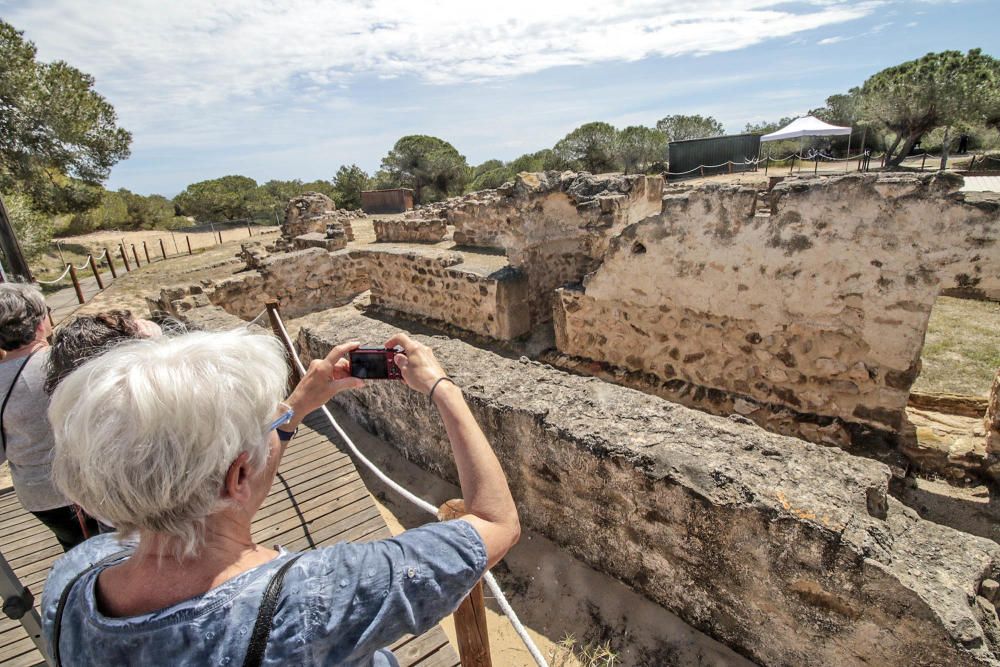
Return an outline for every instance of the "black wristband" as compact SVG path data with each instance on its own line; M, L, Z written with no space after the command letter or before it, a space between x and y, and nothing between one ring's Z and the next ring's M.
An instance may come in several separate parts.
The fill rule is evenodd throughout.
M439 384L443 381L447 381L452 383L454 385L458 386L450 377L445 376L438 379L434 384L431 389L429 393L429 400L433 403L433 396L434 392Z

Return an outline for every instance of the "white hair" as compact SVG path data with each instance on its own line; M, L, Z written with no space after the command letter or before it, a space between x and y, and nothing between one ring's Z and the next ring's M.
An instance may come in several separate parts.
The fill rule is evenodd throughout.
M197 332L124 343L78 368L61 382L52 396L48 415L56 435L52 475L55 485L82 508L112 523L123 535L138 530L154 531L175 538L176 557L196 557L204 541L205 519L223 507L221 497L227 470L240 453L248 451L251 468L259 472L267 461L270 423L286 388L287 370L281 344L272 336L237 330L226 332Z

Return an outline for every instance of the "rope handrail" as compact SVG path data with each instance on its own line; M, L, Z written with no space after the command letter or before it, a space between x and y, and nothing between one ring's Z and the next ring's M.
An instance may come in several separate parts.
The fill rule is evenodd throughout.
M95 261L99 261L105 257L108 253L108 251L106 247L103 252L99 256L95 257Z
M437 519L438 510L435 506L412 493L390 478L360 452L352 440L336 421L325 404L320 408L327 419L350 449L353 455L369 469L379 479L391 489ZM483 579L492 592L499 607L507 617L516 632L539 667L548 667L548 663L520 621L491 573L487 571L484 575ZM285 344L290 351L297 370L303 378L307 371L293 345L279 313L274 311L275 322L279 328Z
M83 270L89 267L89 260L85 260L82 265L78 266L73 265L76 270Z
M55 284L62 280L68 273L71 265L67 264L62 274L57 278L51 281L37 280L38 284L49 284L47 285Z

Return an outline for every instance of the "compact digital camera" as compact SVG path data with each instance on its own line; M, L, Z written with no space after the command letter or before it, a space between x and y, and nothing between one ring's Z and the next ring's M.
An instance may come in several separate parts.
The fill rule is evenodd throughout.
M394 356L404 350L398 346L391 349L380 347L359 347L349 353L350 375L362 379L402 379L401 373L394 361Z

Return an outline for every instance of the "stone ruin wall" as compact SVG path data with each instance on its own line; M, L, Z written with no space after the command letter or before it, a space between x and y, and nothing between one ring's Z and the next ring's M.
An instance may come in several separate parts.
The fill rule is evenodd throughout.
M527 275L532 326L551 320L553 290L566 283L578 281L597 267L610 239L626 226L660 210L663 181L659 176L632 175L628 176L548 172L519 174L516 181L500 189L479 192L426 208L422 213L429 219L442 218L455 227L453 238L458 246L504 251L512 267Z
M447 223L444 219L438 218L425 219L419 218L405 218L401 220L393 219L373 220L374 231L378 242L438 243L446 239L449 232Z
M662 213L632 225L614 238L601 266L584 280L581 288L560 290L555 316L557 348L567 355L750 399L739 412L752 415L760 404L784 407L799 413L831 417L897 434L903 430L909 389L918 374L921 349L931 308L943 285L951 285L957 273L975 273L985 294L1000 294L1000 224L996 208L968 205L955 193L956 179L948 176L866 175L780 183L771 193L771 215L754 215L754 191L734 185L710 185L664 197Z
M989 395L988 404L984 421L986 436L986 450L995 466L1000 459L1000 369L994 377ZM1000 470L993 469L991 471L993 479L1000 479Z
M403 248L361 251L367 262L370 277L372 305L410 315L439 321L444 320L467 331L502 340L515 338L528 332L528 285L522 274L512 270L483 274L464 269L458 254L440 250L424 250L419 253Z
M284 250L292 247L295 238L310 233L326 234L328 225L332 225L335 231L342 231L346 241L354 241L354 235L351 220L367 217L364 212L352 210L338 210L333 200L324 194L317 192L306 192L290 200L286 206L284 219L281 225L281 242L277 247Z
M1000 627L993 604L979 593L985 579L998 576L1000 549L995 543L924 520L887 494L889 471L884 465L838 450L772 434L751 425L694 411L640 392L548 368L534 361L509 359L456 340L413 335L432 349L463 390L506 472L524 524L547 535L577 557L680 615L684 620L764 665L910 665L916 655L926 665L997 665ZM423 397L395 383L371 383L362 390L342 393L335 399L352 417L418 464L455 483L456 474L443 424ZM325 324L301 328L298 343L307 358L320 358L341 340L383 340L394 332L394 327L346 308L332 313Z
M163 289L157 298L147 299L151 312L162 312L177 316L184 312L209 305L218 307L243 320L251 320L259 315L268 302L277 302L283 316L292 318L346 303L370 287L369 274L366 258L356 251L342 250L330 253L318 248L303 250L268 256L257 262L258 269L243 272L223 281L209 281L204 285Z

